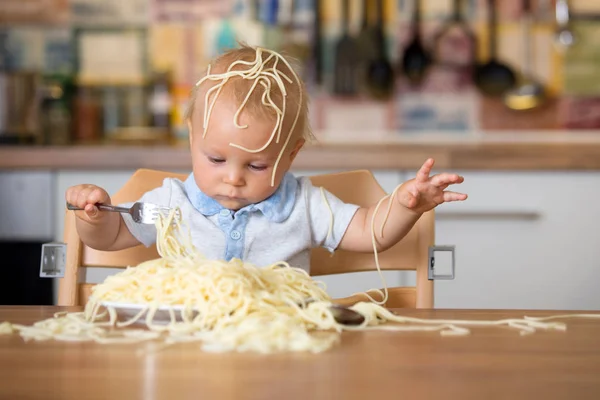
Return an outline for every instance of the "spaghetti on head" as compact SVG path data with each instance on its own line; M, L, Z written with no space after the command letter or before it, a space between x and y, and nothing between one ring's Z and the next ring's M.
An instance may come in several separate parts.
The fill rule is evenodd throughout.
M255 118L263 118L272 122L273 126L270 137L260 148L246 148L235 143L230 143L231 146L253 153L262 151L272 143L284 143L273 171L271 186L274 185L274 179L278 164L286 149L298 140L312 140L313 136L310 127L308 112L308 98L305 87L289 61L279 53L259 47L255 48L243 45L239 48L225 53L208 66L205 76L197 82L193 89L186 115L191 134L199 134L192 129L199 124L202 128L202 138L210 133L210 123L212 111L217 101L222 98L234 101L238 110L234 117L234 125L241 130L249 126L239 124L239 118L242 113L246 113ZM201 120L201 124L192 123Z

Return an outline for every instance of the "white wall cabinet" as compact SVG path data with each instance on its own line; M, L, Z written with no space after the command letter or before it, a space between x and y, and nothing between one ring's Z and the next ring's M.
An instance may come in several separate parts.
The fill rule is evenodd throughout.
M600 208L595 205L600 197L600 174L559 172L510 173L472 172L464 171L465 182L459 187L470 195L468 202L445 204L438 208L436 226L436 244L456 244L456 278L452 281L435 281L436 308L510 308L533 309L600 309L600 292L597 287L600 277Z
M46 171L0 171L0 240L21 241L44 241L53 237L54 228L53 209L54 211L53 196L55 184L53 173Z

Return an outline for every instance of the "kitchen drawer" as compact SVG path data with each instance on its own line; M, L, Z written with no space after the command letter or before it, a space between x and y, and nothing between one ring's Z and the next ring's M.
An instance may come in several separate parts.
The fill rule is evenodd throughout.
M456 244L456 280L436 282L436 307L449 308L519 308L542 309L600 309L600 293L595 282L600 281L600 209L593 204L600 195L600 174L591 172L550 172L520 173L464 172L466 182L460 187L471 196L465 203L443 204L438 209L436 223L436 244Z
M19 240L51 240L53 236L53 207L55 198L54 193L54 178L52 172L40 171L13 171L9 172L0 172L0 239Z

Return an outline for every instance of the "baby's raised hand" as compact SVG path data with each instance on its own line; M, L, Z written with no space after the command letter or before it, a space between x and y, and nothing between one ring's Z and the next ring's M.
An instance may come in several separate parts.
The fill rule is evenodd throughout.
M75 211L75 215L79 218L91 222L99 221L107 213L100 213L96 205L98 203L107 204L111 204L111 200L109 194L102 188L95 185L87 184L82 184L71 187L67 189L65 196L67 202L73 205L85 209L82 211Z
M397 198L401 205L417 213L424 213L445 202L458 201L462 201L467 198L467 194L444 190L449 186L453 184L459 184L463 182L464 178L456 174L448 173L441 173L430 177L431 170L434 164L434 160L430 158L422 165L415 178L404 183L400 188Z

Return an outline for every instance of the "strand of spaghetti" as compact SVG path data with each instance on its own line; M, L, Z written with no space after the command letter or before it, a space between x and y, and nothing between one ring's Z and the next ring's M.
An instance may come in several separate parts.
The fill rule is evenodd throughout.
M14 330L13 325L8 322L3 322L1 323L0 324L0 334L12 334Z
M252 153L256 153L262 151L268 147L277 133L277 138L276 142L279 142L279 138L281 130L284 111L280 110L270 97L271 83L270 79L263 79L260 83L265 89L261 100L264 105L275 110L276 114L276 122L270 137L268 141L261 147L257 149L251 149L232 143L228 144L231 146ZM234 117L235 120L244 107L255 87L257 82L259 82L260 78L257 79ZM285 97L285 89L282 82L280 87ZM238 128L247 128L247 124L243 126L238 126ZM285 110L286 101L283 101L283 109ZM271 73L266 75L272 75ZM263 82L266 80L267 83Z
M291 127L283 146L279 154L274 166L274 170L272 176L271 186L274 186L275 172L291 138L297 123L299 116L300 116L301 106L303 99L302 90L300 90L299 93L298 109ZM283 60L284 62L289 69L292 73L295 79L298 86L302 86L300 80L295 72L289 63L284 59Z
M205 103L208 102L209 94L217 87L219 88L214 100L209 107L205 106L204 121L203 126L204 130L203 137L206 135L210 117L214 105L222 88L229 79L234 76L240 76L245 79L257 79L259 76L261 70L268 61L275 56L272 54L266 61L262 62L262 53L257 51L257 56L254 62L250 62L239 60L231 64L225 73L221 74L210 74L211 65L208 66L206 76L197 82L196 86L200 85L207 80L222 80L222 82L209 90L205 96ZM250 66L251 67L244 75L244 71L231 71L234 67L241 64ZM234 118L234 123L238 126L237 122L237 117L243 106L252 92L258 80L256 80L248 94L247 97Z
M553 320L558 319L575 318L596 319L600 318L600 314L592 314L582 313L580 314L566 314L556 315L544 317L533 317L525 316L524 319L531 321L540 321L538 322Z
M397 192L401 185L398 185L389 196L384 196L377 204L372 216L371 225L371 236L375 262L377 271L383 286L383 294L380 289L370 289L363 294L373 302L380 305L384 305L387 301L389 297L389 293L386 281L380 266L375 231L375 219L381 205L386 200L384 199L389 198L387 209L381 224L380 237L384 238L384 228L390 214L394 199L395 199ZM368 293L369 292L374 291L382 295L382 301L375 301Z
M366 291L362 293L355 293L355 295L363 295L369 299L372 302L378 305L383 305L387 302L389 294L388 291L387 283L381 269L377 247L377 243L375 231L375 222L379 209L383 203L383 201L389 196L385 196L381 199L380 199L375 208L371 220L371 235L374 257L376 267L378 274L383 286L383 292L379 289L371 289ZM378 293L382 296L382 300L378 301L371 296L368 292L374 292Z
M255 79L251 87L242 103L234 115L234 124L237 128L242 129L244 129L248 127L248 125L239 125L239 116L245 105L256 87L260 81L260 77L256 78L258 79Z
M227 70L228 74L222 78L222 82L216 85L208 90L205 96L204 118L203 121L203 138L206 136L208 128L210 117L215 104L222 89L227 82L231 76L235 76L234 72L229 74L229 73L232 68L236 65L241 64L245 64L247 63L240 60L239 62L232 63ZM206 80L216 80L221 79L220 76L211 75L211 65L209 64L207 68L207 73L205 77L196 83L196 86L198 86ZM218 90L214 98L209 107L205 106L208 102L211 95L214 90Z
M560 330L565 330L567 325L560 323L544 323L537 321L526 319L504 319L491 321L487 320L466 320L426 319L395 315L390 311L382 307L369 303L358 303L351 308L365 316L371 322L375 322L379 319L385 321L401 323L409 323L423 325L474 326L500 326L504 325L514 327L526 333L534 333L535 329ZM600 318L600 313L597 317Z
M212 99L208 107L204 107L206 111L203 126L204 128L202 137L205 138L208 131L208 127L210 122L210 116L218 98L225 85L229 79L225 78L222 83L216 85L208 90L206 96L206 102ZM217 92L213 94L214 90Z
M371 235L373 247L374 257L377 272L382 282L383 288L383 292L379 289L370 289L361 293L356 293L353 295L363 295L376 304L382 305L386 303L389 295L386 281L381 269L379 261L375 232L375 218L381 205L387 197L386 195L379 201L374 210L371 222ZM325 203L330 215L330 225L328 233L328 237L330 237L333 227L333 212L329 203L325 195L324 188L320 187L322 198ZM382 295L382 300L378 301L368 294L370 292L376 292ZM382 223L382 238L383 236L383 229L388 217L390 208L388 205L388 211L386 214ZM390 197L390 205L396 193L397 187Z
M119 327L124 327L132 325L137 321L148 311L148 307L144 307L140 309L140 310L137 314L133 316L130 320L122 322L117 322L116 326Z
M402 185L398 185L394 190L389 197L388 206L382 222L381 225L380 233L380 237L384 238L384 228L390 214L392 205L397 193L397 192L401 186Z
M383 292L379 289L370 289L363 293L356 293L366 296L370 301L383 306L387 301L389 297L389 293L385 277L382 272L379 260L375 230L375 220L380 207L385 200L389 198L388 205L380 227L380 237L384 238L384 228L389 217L394 200L401 185L398 185L389 196L387 195L380 199L374 210L371 221L371 234L374 257L377 271L383 286ZM378 301L368 294L370 292L376 292L382 295L382 300Z
M266 149L272 142L275 137L276 134L282 118L280 114L277 114L276 119L276 123L269 139L261 148L255 149L249 149L245 147L232 143L230 143L230 146L246 151L250 153L257 153L262 151Z

